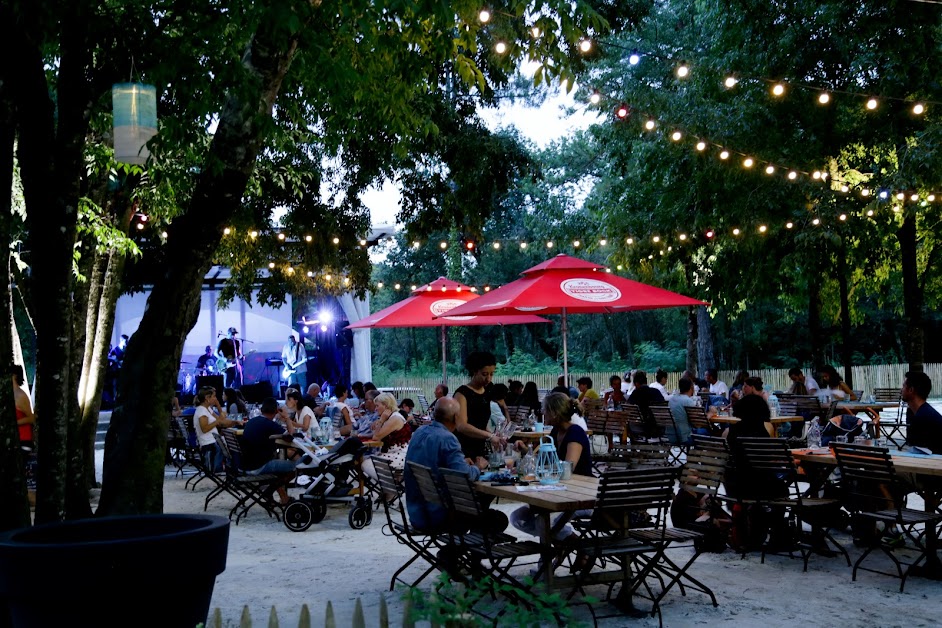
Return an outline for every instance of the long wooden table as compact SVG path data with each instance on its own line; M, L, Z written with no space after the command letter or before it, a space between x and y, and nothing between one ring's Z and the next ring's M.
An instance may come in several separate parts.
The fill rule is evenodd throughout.
M913 485L917 487L924 500L925 512L936 512L942 498L942 455L924 456L907 455L907 452L891 452L894 467L898 475L912 475ZM920 575L934 579L942 579L942 565L938 553L938 529L932 523L926 525L926 540L927 556L924 569L920 570ZM832 468L837 466L837 460L833 453L823 454L810 453L811 450L798 449L792 451L793 456L800 464L821 465Z
M708 417L707 420L715 423L732 424L740 423L741 419L733 416L721 416L717 415L717 416ZM778 416L770 419L770 422L774 424L789 423L797 421L803 421L805 417L797 416Z
M861 412L865 412L869 409L879 413L883 410L892 409L896 409L900 407L899 402L867 402L859 401L854 401L838 402L837 409L847 414L857 414Z
M554 561L557 556L557 550L553 545L554 535L567 524L576 511L594 508L598 489L598 479L591 476L573 475L570 479L560 482L557 486L565 486L564 490L539 490L540 484L534 483L527 487L511 486L494 486L487 482L479 481L474 485L477 492L529 505L541 520L540 528L541 532L540 543L543 549L542 556L545 580L548 587L559 586L571 583L572 577L558 578L554 575ZM550 517L551 513L564 513L554 525L550 526Z

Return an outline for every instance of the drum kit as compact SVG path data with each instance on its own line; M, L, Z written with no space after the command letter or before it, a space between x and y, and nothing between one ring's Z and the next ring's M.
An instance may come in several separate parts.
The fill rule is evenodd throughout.
M181 361L178 378L178 383L182 388L182 392L193 394L197 393L197 378L203 376L213 375L217 374L217 364L215 360L204 361L203 366L189 367L193 363L189 361Z

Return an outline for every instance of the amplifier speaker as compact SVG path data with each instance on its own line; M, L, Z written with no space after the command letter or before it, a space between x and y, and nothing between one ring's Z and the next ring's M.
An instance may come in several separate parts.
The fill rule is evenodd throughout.
M250 403L261 403L264 399L272 396L272 390L271 383L263 380L257 383L248 385L242 385L241 390L246 401Z
M222 395L224 388L224 376L220 375L207 375L203 376L197 376L196 381L197 392L201 387L208 386L212 386L215 390L221 405L222 401Z

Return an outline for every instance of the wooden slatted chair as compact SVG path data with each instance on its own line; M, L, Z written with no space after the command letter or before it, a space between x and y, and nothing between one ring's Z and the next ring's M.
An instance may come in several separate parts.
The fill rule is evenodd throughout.
M846 504L855 520L873 523L882 522L888 526L896 524L911 537L915 537L915 526L938 525L942 520L942 514L905 508L905 495L912 489L897 476L888 448L871 447L850 443L834 443L833 448L842 477L841 482ZM893 554L893 549L885 545L878 534L872 534L867 548L853 566L852 580L856 580L857 571L862 570L901 578L900 590L902 594L908 574L927 554L926 548L919 544L920 554L910 563L904 564ZM880 550L890 558L896 567L896 573L861 567L864 560L875 550Z
M509 572L519 559L533 558L534 564L542 554L541 544L531 541L506 541L506 535L479 532L473 535L462 533L457 535L458 541L462 549L471 555L472 575L480 569L482 560L487 561L488 574L509 587L510 598L526 603L526 591L530 589ZM447 506L455 519L470 518L483 521L486 508L481 505L481 499L474 490L473 484L466 473L450 469L440 468L442 493L446 496Z
M380 499L386 514L387 522L383 529L384 535L391 535L399 542L413 551L414 555L410 558L395 571L390 580L390 591L394 590L397 581L411 587L416 586L437 568L436 550L440 549L435 542L435 536L416 529L410 525L407 516L407 509L403 499L403 488L388 460L372 456L373 466L376 472L380 495ZM416 580L410 582L400 579L400 574L420 559L429 565Z
M416 398L418 404L422 415L427 415L429 411L429 403L424 393L417 393Z
M881 411L881 418L878 426L881 434L901 450L906 445L906 436L902 430L906 425L904 420L906 405L901 399L901 388L873 388L873 395L874 401L882 403L898 403L898 408Z
M788 522L806 571L811 554L831 549L820 545L829 543L844 556L850 566L849 554L833 537L824 523L828 510L837 511L840 507L840 501L836 499L814 498L805 496L798 484L798 470L785 439L771 438L740 438L736 441L743 458L736 463L742 465L739 472L746 472L763 480L752 483L754 487L762 486L761 493L751 496L759 505L785 509L788 516ZM767 543L762 550L761 563L770 549ZM810 535L802 530L802 522L809 524Z
M652 416L658 429L660 441L669 447L669 455L671 464L681 464L683 455L684 457L688 449L688 444L677 442L677 435L679 433L675 423L673 415L670 409L667 405L653 405L649 409Z
M667 515L673 495L673 489L680 472L678 467L658 467L605 472L600 477L595 507L591 518L578 526L584 535L569 547L588 559L579 561L581 568L576 571L574 584L569 597L581 589L590 573L594 580L602 579L623 584L616 601L621 604L632 604L632 599L642 588L645 592L639 596L652 601L651 616L660 614L660 597L648 582L649 577L657 578L663 591L664 583L658 569L666 542L664 538ZM632 532L649 529L658 531L645 542L632 536ZM596 620L604 618L592 611ZM607 595L611 600L611 587Z
M530 410L529 406L521 405L508 405L507 408L509 420L520 425L526 422L529 415Z
M629 441L643 440L649 436L644 415L640 407L636 404L624 403L622 405L621 412L625 413Z
M690 427L692 431L701 430L706 430L710 435L717 436L721 435L721 430L711 423L708 418L705 409L699 406L686 406L685 410Z
M234 429L222 429L220 448L222 448L226 463L226 483L227 491L238 495L238 501L229 514L230 519L236 515L236 526L254 505L260 505L269 516L281 521L282 506L273 496L276 490L286 482L274 474L249 474L241 466L241 448Z
M717 498L730 454L724 438L693 435L694 444L687 453L686 461L681 472L678 496L671 508L672 521L684 514L689 514L685 519L692 522L680 528L674 521L672 527L632 530L631 536L641 541L662 544L662 551L656 559L659 563L656 568L668 579L656 599L658 603L676 583L684 594L684 585L709 596L714 607L718 606L715 595L707 585L689 575L689 569L704 550L704 537L712 532L712 522L700 523L696 521L704 510L725 517ZM675 550L679 547L693 547L693 554L683 566L679 566L663 552L670 544ZM689 499L685 501L680 499L682 493L686 493Z

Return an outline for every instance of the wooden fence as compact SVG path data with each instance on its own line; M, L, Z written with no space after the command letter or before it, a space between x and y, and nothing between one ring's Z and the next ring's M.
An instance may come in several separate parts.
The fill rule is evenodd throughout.
M903 378L908 369L907 364L891 364L889 365L868 365L851 367L853 388L858 390L863 389L867 395L875 388L896 388L901 386ZM391 382L383 382L378 384L392 387L415 388L424 393L430 401L433 397L434 388L442 382L440 377L406 377L394 377ZM749 371L750 375L761 377L767 390L785 390L792 385L788 375L788 369L763 369ZM502 376L496 380L504 382L510 378L525 382L534 381L540 389L548 390L555 387L560 372L526 375L514 375ZM595 390L601 391L608 387L609 376L616 373L607 372L571 372L570 376L573 383L580 377L586 376L592 379ZM924 371L929 375L933 385L933 396L942 395L942 364L924 364ZM719 370L719 378L731 386L737 372L732 370ZM668 373L668 381L666 388L670 391L676 388L681 372ZM451 393L466 381L456 378L448 381ZM398 398L411 397L412 392L397 392ZM648 382L653 382L653 373L648 373ZM807 375L811 370L805 367L804 371ZM838 367L838 372L843 374L843 369ZM624 372L616 374L624 377Z

